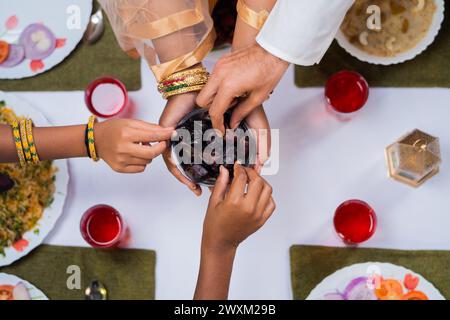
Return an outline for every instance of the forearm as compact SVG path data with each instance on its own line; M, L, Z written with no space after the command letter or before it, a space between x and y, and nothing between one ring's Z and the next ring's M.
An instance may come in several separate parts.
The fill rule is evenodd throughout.
M256 43L256 37L260 31L251 26L245 22L238 16L236 23L235 29L232 46L232 50L238 50L246 47L255 43ZM275 4L277 0L244 0L246 5L253 10L257 11L264 10L270 12Z
M197 284L194 296L194 300L225 300L228 298L228 294L233 265L236 249L234 248L219 251L206 249L202 244L201 260Z
M52 127L34 127L33 132L34 140L40 160L50 160L67 158L82 157L87 156L87 151L84 143L85 125L76 125L74 126ZM6 125L0 125L0 162L4 163L18 161L17 151L14 142L11 128Z

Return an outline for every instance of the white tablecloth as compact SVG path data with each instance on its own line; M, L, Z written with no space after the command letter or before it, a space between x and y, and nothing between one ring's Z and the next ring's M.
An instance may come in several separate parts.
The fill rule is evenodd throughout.
M342 201L352 198L359 198L371 204L377 212L379 222L377 232L364 246L372 247L418 249L450 249L450 168L448 164L450 157L450 89L371 89L368 105L351 122L341 123L324 111L323 102L323 89L297 89L293 81L293 68L290 68L272 97L266 104L266 109L273 128L280 128L280 167L278 175L267 177L273 186L277 209L270 221L259 231L240 246L235 262L229 298L240 299L292 299L288 250L292 244L343 245L333 232L332 218L335 209ZM129 247L153 249L157 252L156 287L156 299L192 298L197 276L202 225L209 192L198 199L168 173L161 158L154 161L144 174L136 175L118 175L103 163L97 164L88 159L70 159L71 182L65 210L55 229L46 240L47 244L85 246L78 227L81 216L86 209L95 204L104 203L114 206L124 215L130 227L132 237ZM384 148L405 133L415 128L419 128L433 135L440 137L443 161L440 173L419 189L414 189L387 178L384 154ZM89 114L83 102L83 92L16 93L45 113L54 125L85 123ZM156 123L165 103L154 88L156 84L146 65L142 64L143 88L130 94L135 106L128 115Z

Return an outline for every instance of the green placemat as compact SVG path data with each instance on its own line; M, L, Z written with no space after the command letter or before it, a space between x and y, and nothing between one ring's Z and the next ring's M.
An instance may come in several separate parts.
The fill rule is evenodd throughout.
M50 70L34 77L14 80L0 80L0 90L7 91L61 91L84 90L89 82L100 76L109 75L117 78L124 83L129 91L135 91L141 89L140 60L135 60L131 58L122 51L117 43L108 20L105 14L105 31L101 39L93 45L86 45L81 41L73 52L62 62Z
M30 282L45 293L49 299L74 300L84 299L84 290L92 280L99 280L108 288L109 299L116 300L122 300L135 299L144 300L155 299L155 267L156 255L154 251L133 249L120 249L106 250L87 248L42 245L23 258L9 266L0 268L0 272L12 274ZM68 290L67 281L70 275L66 272L69 266L79 266L81 273L81 290Z
M356 263L375 262L386 262L402 266L420 274L437 288L446 299L450 299L450 271L447 269L450 264L450 251L420 251L400 250L356 248L340 248L330 247L293 245L290 249L291 269L291 275L293 294L294 299L305 299L314 288L318 284L327 276L342 268Z
M309 67L296 66L295 77L296 85L300 87L319 87L324 86L331 74L344 69L357 71L364 76L372 87L450 87L450 74L449 70L450 48L450 6L447 2L445 18L441 29L436 39L428 48L428 49L414 59L401 64L386 66L380 66L362 62L350 55L334 41L332 45L325 55L320 64Z

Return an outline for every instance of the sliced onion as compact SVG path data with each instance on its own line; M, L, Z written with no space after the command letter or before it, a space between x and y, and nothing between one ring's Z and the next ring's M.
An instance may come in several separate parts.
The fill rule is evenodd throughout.
M19 64L24 60L25 56L25 52L24 48L20 45L10 44L10 48L8 56L6 60L1 63L0 62L0 67L10 68L15 66Z
M31 298L28 292L28 290L23 282L19 282L14 288L12 293L14 301L15 300L31 300Z
M52 54L56 47L56 38L51 30L44 25L39 23L35 23L27 26L22 33L19 39L19 43L24 47L25 51L25 55L28 59L33 60L40 60L45 58Z
M345 299L344 295L338 292L333 292L335 293L329 293L324 295L324 300L345 300Z
M367 278L365 277L358 277L351 281L347 286L344 292L345 299L348 300L377 300L377 298L375 294L374 289L370 289L367 285Z

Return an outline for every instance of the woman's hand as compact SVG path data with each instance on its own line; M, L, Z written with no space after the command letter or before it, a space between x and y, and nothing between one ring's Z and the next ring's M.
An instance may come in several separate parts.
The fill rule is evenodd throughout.
M162 127L175 127L183 117L194 109L197 92L190 92L169 98L168 102L160 118L159 123ZM178 169L171 155L170 145L164 150L163 157L168 169L176 179L185 185L198 196L200 196L202 192L201 187L196 184L184 176Z
M228 191L227 190L229 179L229 172L222 166L220 170L220 174L212 192L203 228L202 251L221 251L235 250L240 243L263 226L275 210L275 205L272 195L272 187L254 170L250 168L246 168L236 163L234 167L234 178Z
M256 136L257 150L257 161L255 164L254 169L259 173L261 169L264 164L268 159L270 155L271 145L271 132L270 125L264 110L263 106L259 106L250 113L245 120L249 128L253 129Z
M114 119L95 124L94 130L96 149L99 157L105 161L113 170L122 173L138 173L143 172L148 164L156 157L160 155L166 150L167 146L166 140L169 140L173 132L173 128L166 128L153 124L138 120L126 119ZM153 142L157 143L150 145Z

